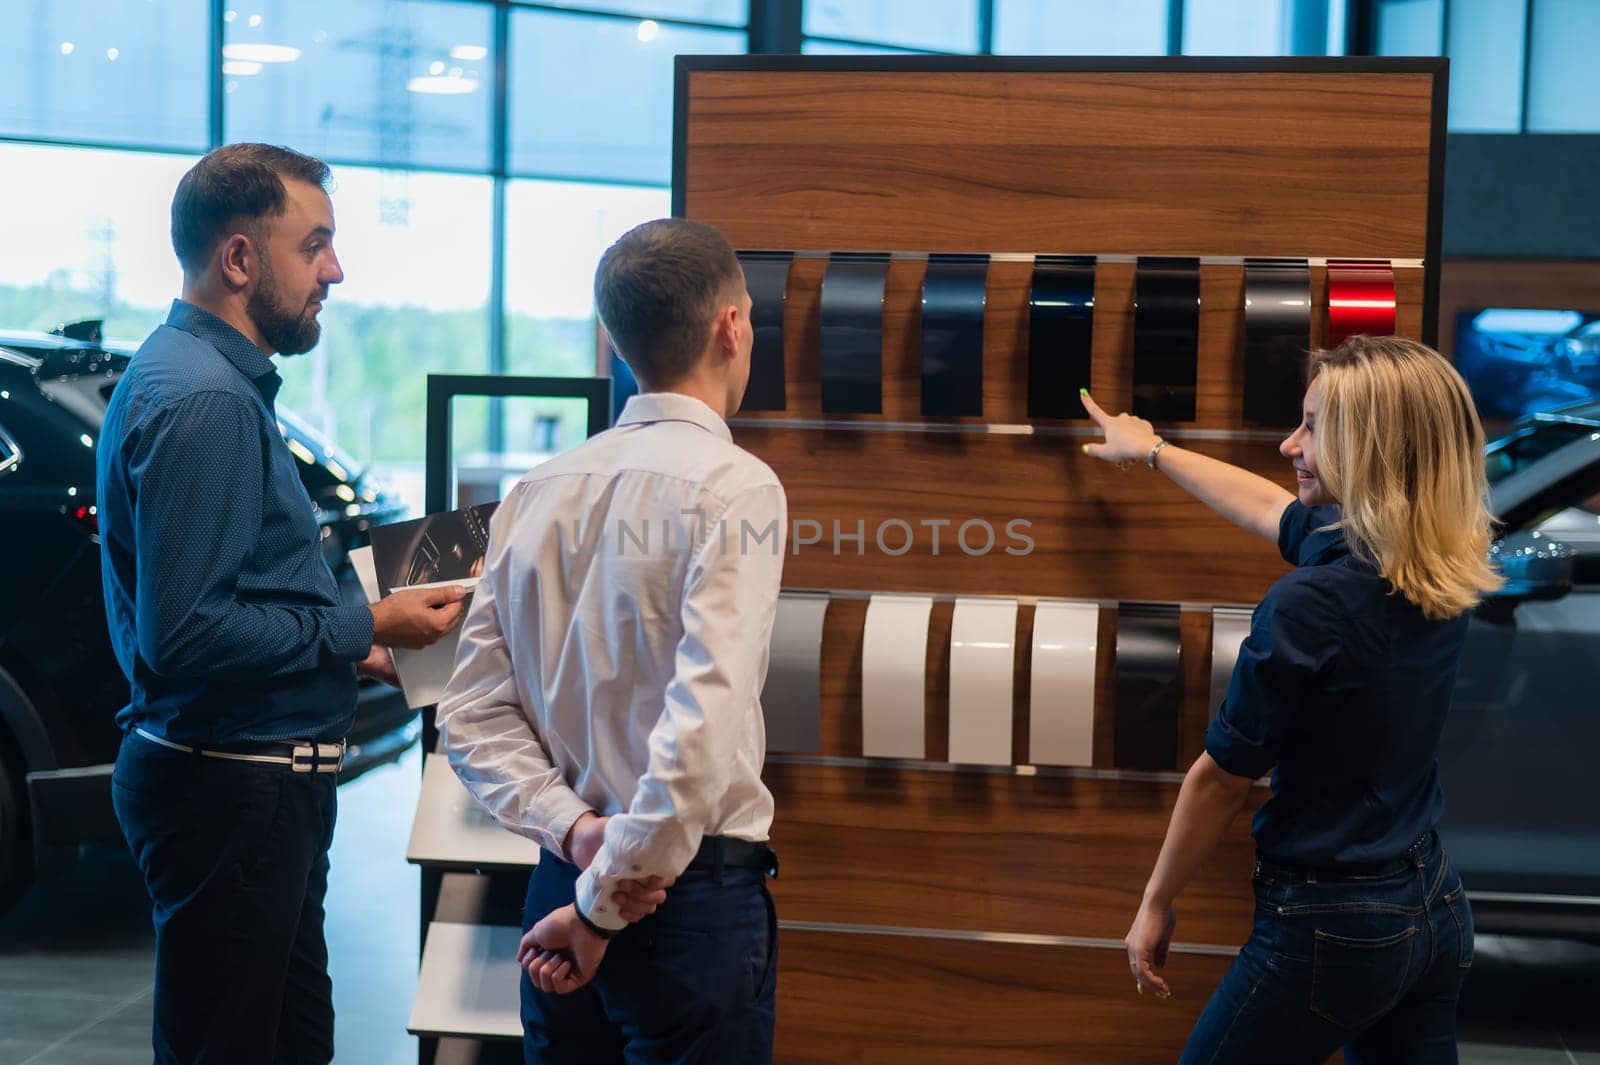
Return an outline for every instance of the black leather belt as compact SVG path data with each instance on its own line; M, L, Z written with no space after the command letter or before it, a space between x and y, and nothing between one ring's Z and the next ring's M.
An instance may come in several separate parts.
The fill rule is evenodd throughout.
M1276 881L1315 884L1321 882L1380 879L1412 871L1422 867L1437 847L1437 833L1432 830L1416 841L1400 856L1385 861L1369 863L1343 863L1312 867L1298 864L1279 862L1258 854L1255 868L1257 874Z
M717 876L725 868L761 870L775 879L778 875L778 859L776 854L767 844L720 836L705 836L695 857L687 868L694 870L708 870Z

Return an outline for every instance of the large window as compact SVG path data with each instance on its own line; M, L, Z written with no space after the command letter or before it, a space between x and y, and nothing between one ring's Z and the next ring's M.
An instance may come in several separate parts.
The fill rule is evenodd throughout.
M492 220L491 185L489 178L337 166L332 196L337 233L334 242L346 279L333 289L321 314L322 340L309 354L283 362L280 400L363 461L374 462L420 512L426 377L431 372L482 372L489 367L489 310Z
M1338 55L1344 53L1345 5L1337 0L1186 0L1183 13L1183 53L1191 55Z
M600 254L627 227L668 213L674 57L682 53L740 53L748 47L746 0L14 0L0 37L0 139L0 169L0 328L44 330L72 320L104 317L109 338L137 341L163 320L182 279L170 246L168 207L179 178L203 150L225 141L260 140L295 147L333 163L337 247L346 275L322 311L323 339L311 354L284 362L281 401L361 459L373 463L419 508L426 377L434 371L584 376L595 371L597 338L591 279ZM517 419L504 409L470 427L486 449L526 447Z
M670 208L668 189L544 181L512 181L506 192L506 370L511 373L541 375L580 375L596 371L596 329L592 276L602 253L621 234L638 223L669 214Z
M513 0L513 2L537 2L543 6L573 9L598 9L615 13L638 15L656 19L671 19L706 23L741 28L747 21L748 5L746 0L600 0Z
M1600 132L1600 83L1596 77L1596 58L1600 53L1600 5L1590 0L1538 0L1534 8L1533 37L1529 58L1528 129L1539 132Z
M978 51L980 46L980 13L978 0L878 0L869 4L857 0L804 0L803 31L808 37L827 38L840 42L850 42L943 52L970 53Z
M994 52L1010 54L1117 55L1166 55L1169 42L1169 13L1167 0L1129 0L1112 6L1099 0L995 0Z
M661 184L669 183L675 55L682 53L740 53L748 43L744 32L669 25L653 20L517 10L511 14L510 170L517 174Z
M144 145L178 149L204 149L208 144L209 55L209 3L205 0L162 0L161 4L114 2L108 0L7 0L0 21L0 134L44 139Z
M1173 54L1233 56L1341 55L1345 53L1351 0L1086 0L801 0L805 53L848 54L905 50L952 53L986 52L1013 55L1151 56Z
M401 167L443 167L484 171L490 168L490 118L493 80L492 9L488 5L432 0L391 0L329 3L325 0L273 0L251 3L228 1L223 62L227 140L269 140L342 161Z
M169 204L179 177L195 162L192 156L23 144L0 144L0 328L47 331L72 320L104 318L108 336L139 340L165 319L172 299L180 293L181 272L171 246Z
M1600 92L1593 72L1593 58L1600 49L1600 3L1593 0L1371 0L1376 53L1383 55L1449 55L1451 59L1450 129L1460 132L1541 132L1600 133Z

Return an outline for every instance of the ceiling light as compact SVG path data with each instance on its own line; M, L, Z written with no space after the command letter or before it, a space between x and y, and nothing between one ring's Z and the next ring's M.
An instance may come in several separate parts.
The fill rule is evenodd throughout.
M408 91L421 94L454 95L468 94L476 91L479 83L476 79L461 77L412 77L407 84Z
M224 59L242 60L266 63L283 63L296 61L301 55L300 49L291 46L271 44L244 43L225 45L222 51Z
M106 54L107 59L113 62L117 60L120 54L119 49L112 47L107 49Z
M252 28L258 28L262 22L262 16L259 14L251 14L247 20L248 24Z
M485 46L477 45L456 45L449 53L451 58L471 62L479 61L485 59L488 54L488 50Z
M647 19L640 22L637 28L636 35L639 41L648 43L656 38L660 28L658 22Z
M232 23L237 17L237 11L230 9L224 12L223 18L226 23Z
M445 67L443 61L434 61L428 68L429 74L433 76L438 76L444 73Z
M227 75L244 76L253 76L259 74L265 65L261 62L245 60L225 60L222 65L222 72Z
M62 41L59 47L60 52L63 56L72 54L75 49L75 44L70 41Z

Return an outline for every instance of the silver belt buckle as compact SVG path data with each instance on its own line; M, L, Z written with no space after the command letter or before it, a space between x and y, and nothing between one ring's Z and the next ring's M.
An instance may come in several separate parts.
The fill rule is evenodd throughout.
M342 741L337 743L298 743L294 745L291 754L291 768L294 773L337 773L342 767L347 747Z

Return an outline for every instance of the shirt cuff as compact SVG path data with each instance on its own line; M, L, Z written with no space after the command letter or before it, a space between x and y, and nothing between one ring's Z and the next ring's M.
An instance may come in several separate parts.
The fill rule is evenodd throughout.
M617 912L615 907L609 900L611 885L603 884L593 866L577 879L575 886L575 903L580 914L597 926L608 931L619 931L627 926L627 922Z
M352 662L360 662L368 657L374 645L374 618L368 606L342 606L329 609L328 644L332 657Z
M1268 754L1242 737L1219 716L1208 729L1205 745L1206 752L1219 767L1230 774L1258 781L1275 767L1277 760L1275 755Z
M565 861L571 861L564 845L575 822L586 813L593 812L593 808L575 794L569 791L563 796L546 800L551 808L540 810L530 807L524 816L523 823L527 828L544 834L546 838L541 841L551 852L558 855Z

